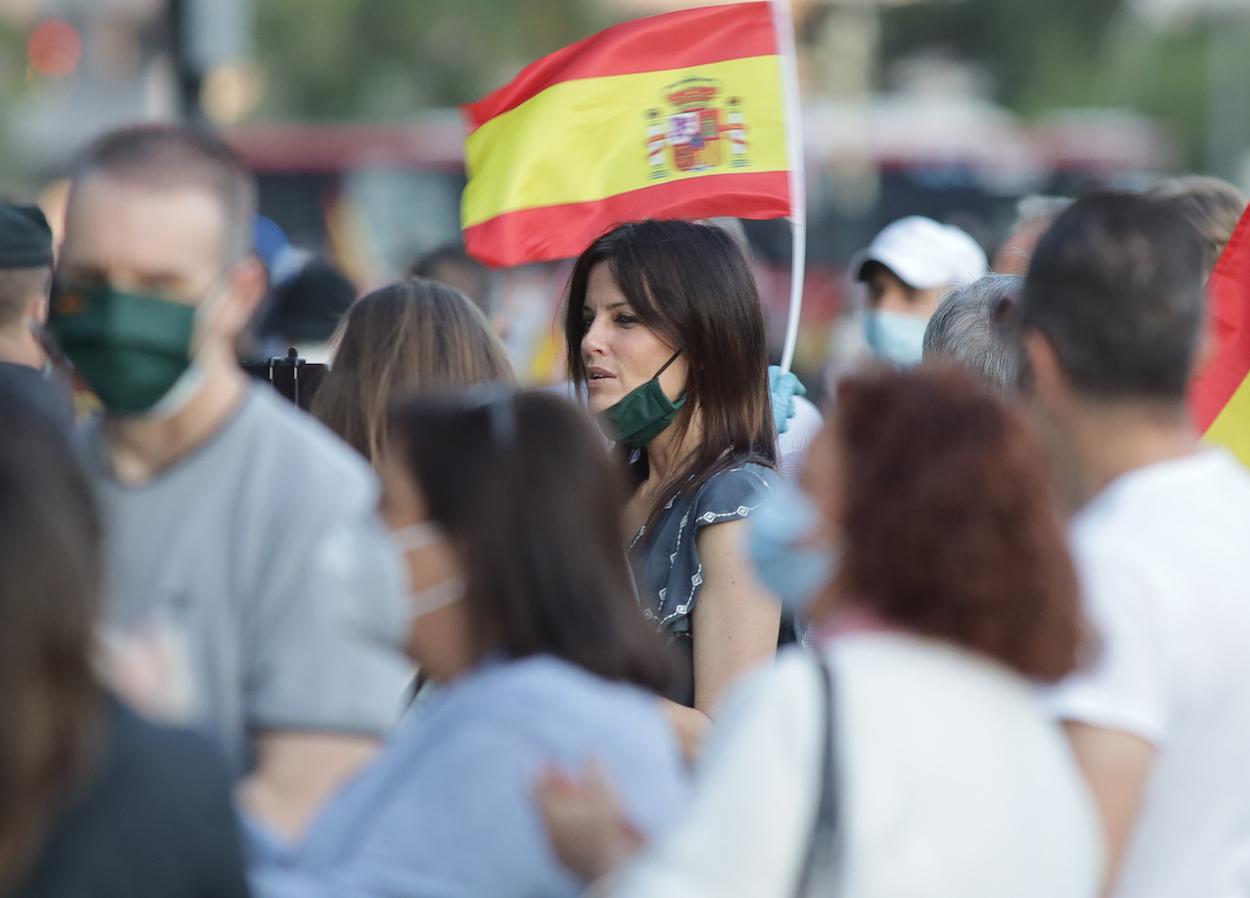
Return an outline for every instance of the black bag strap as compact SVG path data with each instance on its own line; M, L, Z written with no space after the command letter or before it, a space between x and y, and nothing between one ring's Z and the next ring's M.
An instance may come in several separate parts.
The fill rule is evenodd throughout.
M821 709L817 719L823 723L820 786L815 820L795 892L796 898L815 896L830 898L837 893L837 857L840 848L839 815L839 799L837 785L837 764L834 735L836 722L834 699L835 695L832 668L826 656L817 648L813 652L819 673Z

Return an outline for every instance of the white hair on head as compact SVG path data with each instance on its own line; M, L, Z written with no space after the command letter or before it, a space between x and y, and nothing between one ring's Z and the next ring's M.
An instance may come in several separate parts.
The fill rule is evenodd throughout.
M991 274L945 295L929 322L924 335L923 350L925 360L949 359L963 366L979 381L998 392L1006 394L1014 393L1018 389L1021 364L1018 346L1004 319L1006 309L1022 289L1024 278L1014 275Z

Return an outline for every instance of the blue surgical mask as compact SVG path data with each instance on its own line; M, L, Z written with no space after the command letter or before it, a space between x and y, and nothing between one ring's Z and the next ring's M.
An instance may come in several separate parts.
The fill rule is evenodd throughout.
M774 486L771 499L754 512L748 520L747 541L748 554L763 585L778 597L783 609L793 615L803 615L817 594L829 584L836 570L836 555L829 546L807 544L821 522L820 513L804 493L785 480Z
M896 312L876 310L868 313L865 325L865 335L868 343L876 356L902 367L911 367L921 362L923 351L923 341L928 322L926 317Z

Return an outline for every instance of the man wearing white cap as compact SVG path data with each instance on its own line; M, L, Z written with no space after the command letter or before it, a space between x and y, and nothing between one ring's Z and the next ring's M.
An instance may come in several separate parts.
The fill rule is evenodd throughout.
M987 272L986 254L972 237L961 229L920 216L910 216L894 222L881 231L866 249L853 259L850 269L855 280L868 284L868 305L865 336L876 357L904 366L914 365L921 360L926 325L946 290L971 284Z

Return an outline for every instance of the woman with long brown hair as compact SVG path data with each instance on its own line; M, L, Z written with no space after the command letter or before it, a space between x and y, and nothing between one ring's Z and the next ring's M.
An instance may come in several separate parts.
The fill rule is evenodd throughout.
M387 444L388 408L399 394L463 388L485 382L513 383L514 375L505 350L478 307L451 286L422 278L412 278L373 291L354 303L339 330L331 369L319 388L311 409L315 416L377 466L380 448Z
M208 895L236 898L246 895L240 848L223 763L198 737L141 721L98 682L92 667L102 573L100 520L86 479L76 464L65 436L49 417L11 395L0 394L0 417L6 428L0 448L0 895L13 898L84 895L108 898L193 898Z
M780 611L753 575L741 546L747 518L766 501L777 478L776 436L768 384L764 324L755 283L741 250L722 228L700 223L651 220L621 225L594 242L577 260L569 284L565 332L571 379L585 392L590 410L601 416L630 473L633 491L625 511L629 555L635 567L643 613L667 640L677 659L680 679L668 693L670 715L690 754L727 684L747 667L773 656L778 640Z

